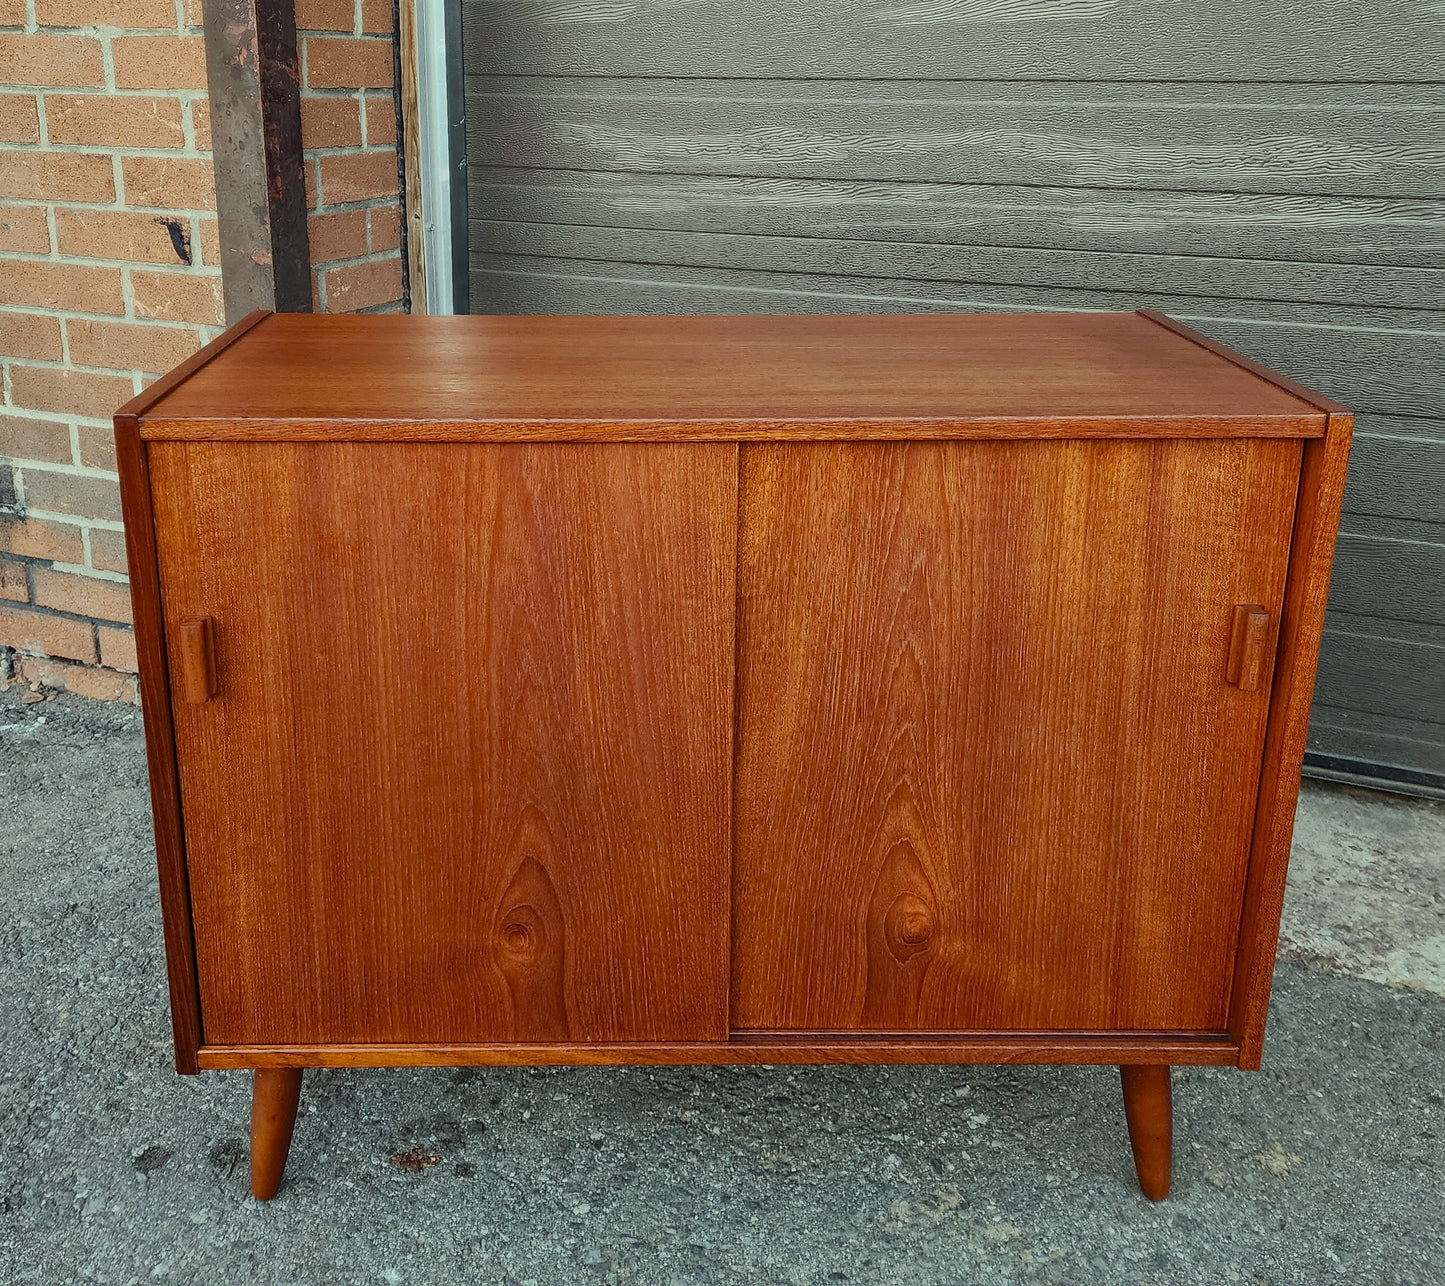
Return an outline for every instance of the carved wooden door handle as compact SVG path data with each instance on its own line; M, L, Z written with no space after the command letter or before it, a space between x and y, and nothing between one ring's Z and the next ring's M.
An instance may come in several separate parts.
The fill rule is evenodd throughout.
M204 703L218 693L217 672L215 658L215 633L213 619L207 616L187 616L180 622L178 632L181 667L181 686L185 701L194 704Z
M1263 677L1270 634L1270 614L1264 607L1257 605L1235 605L1231 641L1226 673L1227 681L1246 691L1253 691L1259 689Z

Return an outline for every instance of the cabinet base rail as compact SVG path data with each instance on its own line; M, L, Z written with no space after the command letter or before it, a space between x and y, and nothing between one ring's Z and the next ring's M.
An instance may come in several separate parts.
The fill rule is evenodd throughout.
M1158 1202L1169 1194L1172 1169L1172 1121L1171 1068L1166 1064L1120 1065L1126 1123L1139 1185L1147 1199ZM257 1200L271 1200L279 1191L292 1139L299 1102L303 1071L302 1067L263 1067L254 1070L251 1127L251 1186Z
M738 1032L726 1041L502 1044L368 1044L201 1045L195 1063L201 1070L244 1070L266 1068L436 1066L558 1066L834 1064L945 1064L1187 1065L1242 1066L1240 1044L1226 1032L1073 1033L1057 1032L998 1034L949 1033L923 1037L882 1032L844 1037L823 1033Z

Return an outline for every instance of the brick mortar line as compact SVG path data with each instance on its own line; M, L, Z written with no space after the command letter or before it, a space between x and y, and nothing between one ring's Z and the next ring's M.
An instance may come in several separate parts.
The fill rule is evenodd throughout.
M35 472L59 473L67 476L88 478L92 480L111 482L118 482L119 477L118 472L97 469L93 466L47 462L37 462L30 465L19 466ZM13 457L3 456L4 459L14 459Z
M342 259L328 260L312 263L313 271L332 270L343 267L358 266L375 263L383 263L392 258L400 258L400 250L395 248L387 251L367 251L362 254Z
M77 575L89 580L118 585L129 585L128 575L97 568L90 563L78 564L26 555L0 548L0 560L22 565L27 568L27 590L33 593L33 584L28 575L30 569L38 568L59 571L68 575ZM89 620L104 620L108 618L86 617L82 614L67 612L36 603L33 598L24 602L0 598L0 605L31 607L54 615L77 616ZM88 539L84 543L88 552Z
M10 600L0 600L0 607L9 607L15 610L29 612L35 615L89 625L93 628L99 625L109 627L126 629L133 628L133 623L112 618L88 616L82 614L64 611L33 602L21 603ZM31 653L31 655L49 656L45 653ZM64 659L74 661L73 657Z

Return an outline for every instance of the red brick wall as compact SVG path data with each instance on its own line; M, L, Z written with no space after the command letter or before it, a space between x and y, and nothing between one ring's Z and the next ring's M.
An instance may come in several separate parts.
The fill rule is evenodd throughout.
M400 308L402 295L401 238L393 83L392 11L390 0L297 0L296 13L302 68L302 126L306 163L314 305L319 312L392 311Z
M104 697L134 699L134 651L110 416L117 406L214 334L222 318L200 0L0 0L0 469L0 682L12 679Z
M219 331L222 319L219 256L200 0L0 0L0 562L0 682L135 701L134 648L110 417L115 408ZM401 269L389 0L298 0L314 302L327 311L386 310L401 306Z

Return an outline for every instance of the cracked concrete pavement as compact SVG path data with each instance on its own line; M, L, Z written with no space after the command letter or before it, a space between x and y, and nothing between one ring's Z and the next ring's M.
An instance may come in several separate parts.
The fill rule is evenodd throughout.
M251 1200L246 1183L248 1075L173 1073L139 712L67 697L23 707L16 691L0 697L0 877L5 984L0 996L6 1056L0 1075L0 1279L5 1282L408 1283L997 1283L1445 1283L1445 806L1308 783L1302 801L1264 1071L1177 1071L1175 1195L1155 1207L1134 1184L1113 1068L446 1069L308 1072L286 1184L270 1205Z

